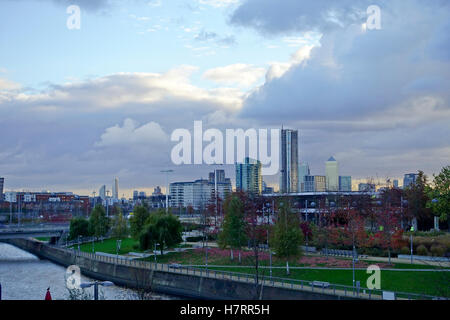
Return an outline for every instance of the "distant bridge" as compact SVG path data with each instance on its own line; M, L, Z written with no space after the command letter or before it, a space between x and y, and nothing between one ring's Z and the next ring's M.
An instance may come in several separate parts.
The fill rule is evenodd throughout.
M19 238L40 237L61 238L62 234L69 231L69 224L25 224L23 225L0 225L0 240L15 239Z

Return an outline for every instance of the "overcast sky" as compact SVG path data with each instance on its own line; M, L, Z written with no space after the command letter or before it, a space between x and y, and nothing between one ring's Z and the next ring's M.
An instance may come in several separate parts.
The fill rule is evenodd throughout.
M6 189L69 191L90 194L105 183L110 190L114 176L118 176L121 190L127 197L132 189L149 190L158 185L165 186L166 177L159 170L173 169L172 181L186 181L208 176L209 166L176 166L171 163L170 152L175 143L170 141L171 132L179 127L192 130L194 120L203 120L203 128L279 128L283 125L300 130L299 160L309 162L313 174L324 174L324 162L332 155L338 160L341 174L363 179L368 177L401 178L406 173L422 170L431 175L450 163L450 2L445 0L344 0L338 1L266 0L4 0L0 2L0 175L6 178ZM381 30L371 30L366 27L367 9L371 4L381 7ZM81 8L81 29L68 29L66 22L70 15L66 10L71 3ZM270 185L278 184L278 176L265 178ZM234 179L234 166L226 166L227 175Z

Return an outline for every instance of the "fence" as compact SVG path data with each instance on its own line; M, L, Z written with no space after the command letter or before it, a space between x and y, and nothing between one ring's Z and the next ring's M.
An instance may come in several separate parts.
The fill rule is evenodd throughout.
M236 272L213 270L205 268L199 268L187 267L176 264L165 264L139 260L133 260L117 257L97 255L96 254L66 249L58 248L58 250L69 251L73 252L76 256L107 263L146 269L157 271L189 275L210 278L227 280L248 283L252 283L267 287L275 287L306 291L337 296L379 300L383 299L383 290L359 288L344 285L323 283L317 284L310 280L301 280L277 277L263 276L258 276L258 282L255 274L240 273ZM402 292L395 292L396 299L409 300L449 300L447 298L421 294Z

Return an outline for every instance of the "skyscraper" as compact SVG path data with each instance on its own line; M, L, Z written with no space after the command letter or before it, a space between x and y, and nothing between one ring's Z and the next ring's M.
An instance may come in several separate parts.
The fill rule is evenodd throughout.
M399 183L398 179L394 179L393 182L393 187L395 188L399 188Z
M261 194L262 190L262 177L261 173L262 167L260 161L252 159L246 157L244 163L236 163L236 189L250 193Z
M351 192L352 190L352 183L351 176L339 176L339 191L344 192Z
M118 178L116 178L118 177L114 178L112 189L112 195L113 199L119 199L119 191Z
M326 187L327 191L339 191L339 180L338 167L338 163L332 155L326 162Z
M299 181L298 186L299 192L306 192L305 183L305 176L309 176L310 174L310 169L308 163L304 162L300 162L299 167L299 174L298 172L299 177Z
M4 198L3 197L4 181L4 178L0 177L0 201L3 201Z
M306 176L305 177L304 188L304 192L325 192L326 190L326 177L317 175L316 176L308 175Z
M404 174L403 184L403 188L405 188L415 183L418 176L419 175L414 173Z
M103 200L107 199L106 198L106 187L104 184L99 190L99 197Z
M299 180L298 179L298 131L289 129L281 129L281 170L280 193L294 193L299 191L298 184Z

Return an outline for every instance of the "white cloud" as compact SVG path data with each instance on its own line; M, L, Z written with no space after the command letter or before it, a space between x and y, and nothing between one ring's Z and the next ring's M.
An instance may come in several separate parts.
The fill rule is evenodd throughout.
M0 92L3 91L17 90L21 88L21 85L15 82L8 80L9 79L0 78ZM0 72L2 72L1 70Z
M270 67L266 74L266 81L268 82L274 79L282 77L285 73L293 67L298 65L302 63L307 60L310 56L311 50L315 46L309 45L307 46L303 46L296 51L291 57L290 62L274 62L270 63Z
M226 7L239 2L239 0L198 0L199 4L212 6L215 7L219 8L220 7Z
M252 85L258 81L264 76L265 72L265 68L256 67L252 65L244 64L239 63L217 68L211 69L204 72L203 77L209 80L216 82L220 84L229 85L236 85L241 86L248 87Z
M96 143L96 146L100 146L104 147L109 146L138 146L147 147L150 145L160 145L168 142L168 136L158 123L152 121L141 126L135 121L132 119L128 118L124 120L122 127L118 125L108 128L105 131L101 136L100 141Z

